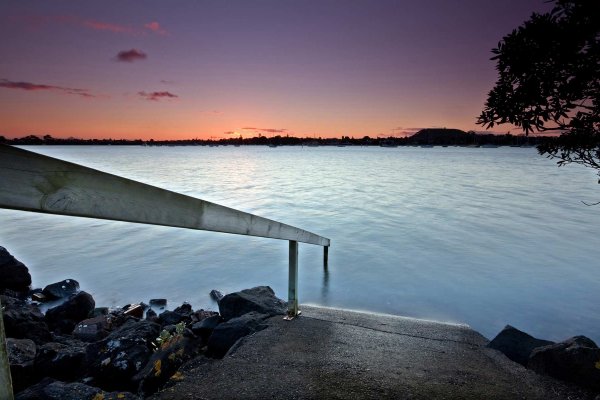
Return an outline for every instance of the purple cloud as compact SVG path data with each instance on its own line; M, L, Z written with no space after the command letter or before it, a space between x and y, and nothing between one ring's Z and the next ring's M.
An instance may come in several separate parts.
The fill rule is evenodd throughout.
M140 50L136 49L132 49L130 50L122 51L117 54L116 59L117 61L126 62L131 62L129 63L139 60L144 60L147 58L147 54Z
M5 79L0 79L0 87L11 89L18 89L28 91L52 91L66 94L77 95L82 97L89 98L97 97L89 92L89 90L85 89L71 88L59 86L42 84L38 84L29 82L16 82Z
M162 99L168 99L176 98L180 97L176 95L167 91L157 91L148 93L144 91L140 91L142 92L138 92L138 95L147 100L152 101L158 101Z

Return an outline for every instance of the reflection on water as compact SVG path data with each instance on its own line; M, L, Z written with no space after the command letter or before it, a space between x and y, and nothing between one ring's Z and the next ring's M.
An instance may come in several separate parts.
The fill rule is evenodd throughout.
M299 293L301 302L468 323L489 337L509 323L540 337L557 340L580 333L600 341L600 317L596 310L600 300L600 282L598 234L600 215L597 207L585 207L580 201L594 202L600 197L594 173L576 166L558 169L553 162L537 155L535 149L398 148L322 147L315 148L219 147L63 147L37 146L33 150L291 224L331 238L328 270L323 269L323 249L300 243ZM117 305L167 296L171 305L187 300L197 307L215 307L208 295L212 288L226 292L268 283L283 298L287 293L287 242L198 231L0 210L0 243L31 268L35 286L66 278L74 278L96 298L97 304Z

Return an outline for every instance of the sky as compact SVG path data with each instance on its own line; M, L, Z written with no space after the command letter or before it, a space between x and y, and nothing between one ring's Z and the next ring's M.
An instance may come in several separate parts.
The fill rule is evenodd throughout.
M0 135L12 138L33 134L67 138L174 139L242 137L284 135L307 137L406 136L422 128L441 127L483 131L475 122L497 77L491 51L504 36L528 19L532 12L545 12L552 7L543 0L320 0L102 1L15 1L0 2ZM495 127L495 133L507 133L511 126Z

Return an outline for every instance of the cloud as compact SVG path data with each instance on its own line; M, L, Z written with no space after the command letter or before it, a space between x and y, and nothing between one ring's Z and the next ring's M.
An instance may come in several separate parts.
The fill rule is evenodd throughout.
M236 134L236 132L234 131L227 131L223 133L229 135L233 134Z
M18 89L28 91L51 91L60 93L67 94L75 95L87 98L93 98L97 96L89 92L89 90L85 89L72 88L59 86L42 84L38 84L29 82L16 82L5 79L0 79L0 87L11 89Z
M159 23L155 21L153 21L144 25L145 29L158 34L163 35L167 35L168 33L165 29L161 27Z
M169 80L160 80L160 83L168 85L175 84L175 81Z
M109 31L115 33L135 33L135 30L133 28L121 25L111 23L103 22L92 20L84 20L79 22L83 26L93 30L105 31Z
M246 127L243 128L243 130L251 130L257 132L277 133L283 133L289 131L286 129L266 128Z
M9 17L9 21L22 24L30 29L39 29L47 25L52 24L68 25L72 26L81 27L92 30L109 32L118 34L139 35L145 35L149 33L153 33L159 35L166 35L170 34L156 21L152 21L147 23L142 26L133 26L91 19L86 19L78 16L70 15L22 15L20 16L13 16Z
M148 93L144 91L140 91L142 92L138 92L138 95L147 100L154 101L158 101L162 99L168 99L176 98L180 97L176 95L167 91L157 91Z
M137 60L144 60L147 58L147 54L140 50L136 49L130 49L132 50L121 51L118 53L116 57L116 61L127 62L133 62Z

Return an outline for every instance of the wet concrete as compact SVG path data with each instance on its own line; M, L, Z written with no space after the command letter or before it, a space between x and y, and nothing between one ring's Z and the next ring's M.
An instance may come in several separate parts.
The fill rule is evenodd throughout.
M404 399L581 399L593 397L546 377L540 376L509 360L499 352L485 348L487 340L467 326L390 316L303 306L301 316L290 323L277 316L269 319L269 328L241 340L223 360L197 359L184 368L181 380L155 395L153 399L380 399L385 398Z

